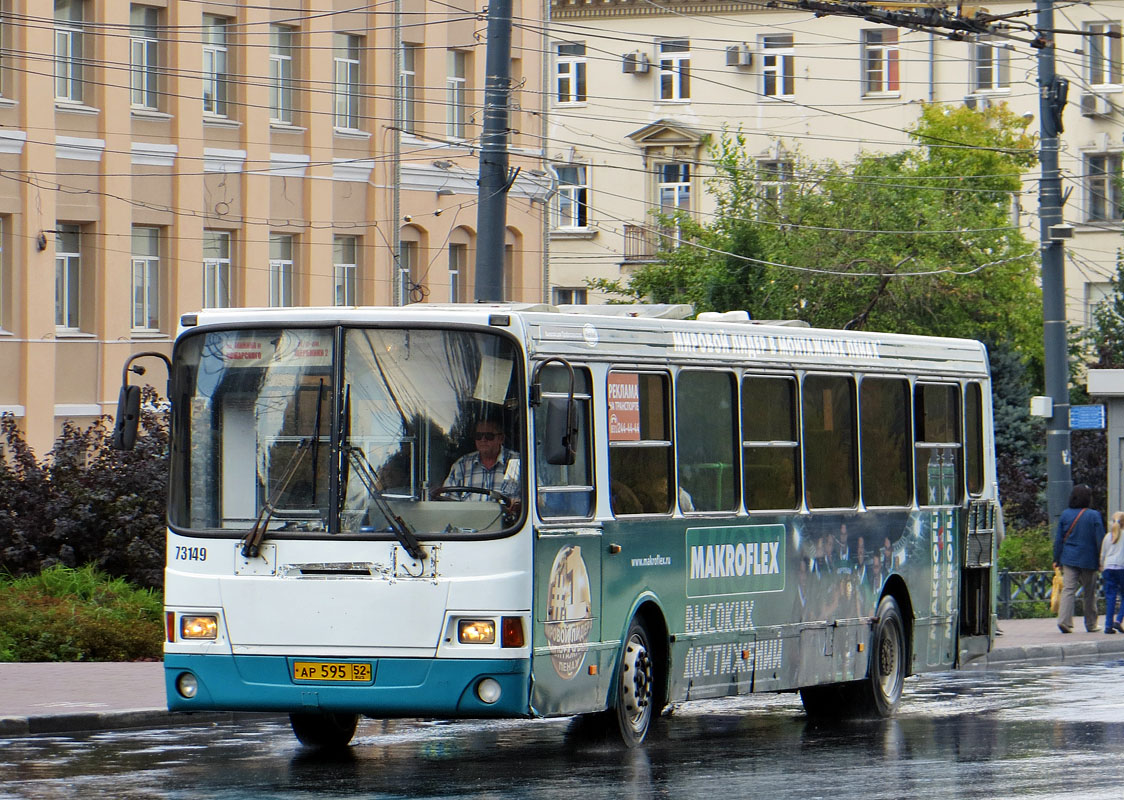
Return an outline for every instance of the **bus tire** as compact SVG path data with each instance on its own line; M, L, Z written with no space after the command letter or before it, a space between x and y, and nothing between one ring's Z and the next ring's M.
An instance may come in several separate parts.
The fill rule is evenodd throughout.
M633 619L623 642L619 659L613 693L613 707L610 711L625 747L635 747L642 743L647 735L653 719L657 670L653 660L649 634L641 619Z
M358 721L358 715L352 714L327 712L323 713L302 713L290 713L290 721L294 734L303 745L319 749L340 749L346 747L354 736Z
M865 715L885 718L894 715L900 701L908 666L908 652L903 618L897 601L891 596L887 595L880 600L871 638L870 661L867 680L858 684L858 710Z

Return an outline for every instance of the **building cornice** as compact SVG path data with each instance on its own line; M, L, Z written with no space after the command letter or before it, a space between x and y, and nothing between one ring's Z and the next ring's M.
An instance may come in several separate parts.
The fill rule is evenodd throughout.
M676 0L657 5L644 0L551 0L551 19L555 21L569 19L617 17L698 15L705 14L740 14L751 11L763 11L770 10L767 4L750 2L730 2L726 0Z

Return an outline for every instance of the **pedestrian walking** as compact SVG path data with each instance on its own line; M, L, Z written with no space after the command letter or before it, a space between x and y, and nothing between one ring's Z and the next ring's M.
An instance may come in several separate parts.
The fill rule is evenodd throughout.
M1105 536L1105 528L1102 516L1094 509L1089 508L1092 497L1091 488L1083 483L1073 487L1068 505L1059 518L1053 549L1054 567L1061 566L1063 573L1063 589L1057 620L1058 629L1064 634L1072 633L1075 596L1079 585L1083 590L1084 619L1086 631L1093 632L1097 630L1098 617L1096 583L1101 544Z
M1124 529L1124 512L1118 511L1112 515L1109 534L1104 537L1101 548L1100 561L1105 590L1106 614L1104 632L1109 635L1124 631L1124 575L1124 538L1121 534ZM1117 611L1117 599L1121 605Z

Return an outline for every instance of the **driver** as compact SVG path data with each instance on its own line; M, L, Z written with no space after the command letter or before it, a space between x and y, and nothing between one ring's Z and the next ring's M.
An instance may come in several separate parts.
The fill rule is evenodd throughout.
M461 457L452 465L444 487L464 486L498 491L509 498L517 499L520 493L521 471L518 455L504 446L504 435L495 421L483 419L476 423L474 431L475 452L469 453ZM459 499L481 501L489 499L486 495L467 492L457 495Z

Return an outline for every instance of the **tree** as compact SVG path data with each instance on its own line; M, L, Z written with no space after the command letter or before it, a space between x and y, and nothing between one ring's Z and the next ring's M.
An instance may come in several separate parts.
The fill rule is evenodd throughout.
M755 318L798 318L818 326L1010 340L1021 355L1035 357L1042 351L1035 247L1011 223L1012 200L1021 190L1021 174L1035 164L1034 139L1026 131L1027 122L1002 106L979 111L928 104L910 134L915 146L894 154L861 154L853 163L794 161L794 181L760 171L743 135L727 133L713 147L715 174L706 187L718 210L713 222L703 225L686 218L662 219L660 225L678 227L679 239L665 238L656 263L640 268L626 283L600 281L596 286L628 298L693 303L697 311L745 308Z

